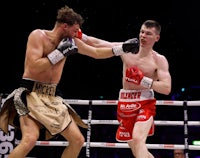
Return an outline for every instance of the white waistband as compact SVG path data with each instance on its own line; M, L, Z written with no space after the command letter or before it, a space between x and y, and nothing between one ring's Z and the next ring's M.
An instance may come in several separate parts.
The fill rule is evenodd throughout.
M154 99L154 93L153 89L137 90L129 90L121 89L119 93L119 101L138 101L145 100Z

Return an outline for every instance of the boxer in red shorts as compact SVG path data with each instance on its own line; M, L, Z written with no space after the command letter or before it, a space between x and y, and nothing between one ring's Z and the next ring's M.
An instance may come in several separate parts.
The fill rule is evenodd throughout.
M160 38L161 26L157 21L153 20L146 20L141 26L139 34L139 48L137 53L129 53L121 55L120 57L123 63L123 69L122 88L119 94L119 103L117 109L117 117L119 121L119 127L116 134L116 139L119 141L126 141L131 149L134 157L139 158L152 158L154 157L148 150L146 146L146 140L149 135L153 134L154 130L154 117L156 113L156 106L155 108L156 100L154 97L154 91L161 94L165 95L169 95L171 91L171 76L169 70L169 65L167 60L165 56L157 52L153 48L154 44L158 42ZM83 41L89 45L97 47L111 47L120 43L121 42L111 42L85 35L86 34L79 33L78 36Z
M127 142L133 140L133 136L132 133L134 126L136 122L144 122L142 123L148 122L154 117L156 113L156 109L155 104L156 104L156 100L154 97L154 93L152 89L150 90L127 90L121 89L120 91L118 103L117 112L117 118L120 124L117 131L116 136L116 140L122 142ZM148 134L149 136L154 134L154 124L153 122L150 129Z

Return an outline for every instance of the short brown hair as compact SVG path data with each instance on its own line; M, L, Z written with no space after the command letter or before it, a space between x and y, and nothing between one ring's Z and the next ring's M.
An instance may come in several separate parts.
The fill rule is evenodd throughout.
M74 24L79 24L80 26L82 25L84 21L81 15L77 13L71 8L67 7L69 6L65 6L61 8L60 8L57 13L57 17L56 19L58 23L66 23L71 26Z
M160 34L161 30L161 26L157 21L153 20L147 20L142 24L144 25L148 28L152 28L152 27L156 29L157 33Z

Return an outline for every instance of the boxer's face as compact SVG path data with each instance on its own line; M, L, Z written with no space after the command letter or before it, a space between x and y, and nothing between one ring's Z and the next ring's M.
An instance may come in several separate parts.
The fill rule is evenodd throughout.
M175 149L174 152L174 158L184 158L185 156L184 155L184 151L180 149Z
M64 38L65 37L74 38L77 34L77 33L80 28L79 24L74 24L70 26L71 25L64 24L63 29Z
M157 42L159 40L160 36L161 35L157 34L157 32L154 27L150 27L152 28L148 27L148 29L145 25L141 25L143 26L141 27L139 35L140 39L140 44L143 46L148 45L153 46L155 42Z

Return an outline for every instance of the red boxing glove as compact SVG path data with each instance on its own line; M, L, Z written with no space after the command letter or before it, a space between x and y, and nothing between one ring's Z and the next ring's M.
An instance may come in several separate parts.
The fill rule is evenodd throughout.
M85 42L87 41L88 36L86 34L82 33L82 31L83 30L79 29L76 36L78 38Z
M147 88L151 88L153 81L151 78L144 76L143 72L139 69L136 67L129 67L131 68L127 68L126 71L126 75L125 79L128 83L129 82L136 84L136 85L140 85Z
M76 35L77 38L82 39L82 33L81 29L79 29Z

